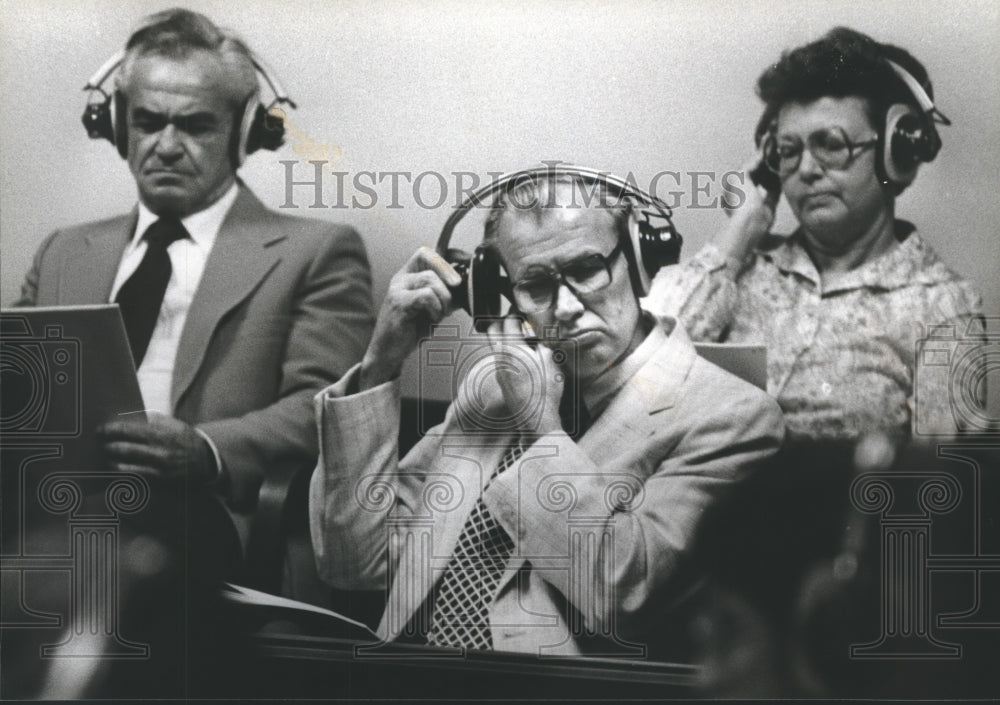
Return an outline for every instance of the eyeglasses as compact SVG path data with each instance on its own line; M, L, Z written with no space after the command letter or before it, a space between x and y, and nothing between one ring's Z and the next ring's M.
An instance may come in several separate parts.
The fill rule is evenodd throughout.
M543 312L555 306L559 286L564 285L578 297L596 292L607 287L612 281L611 267L623 250L620 242L608 255L594 254L576 260L545 276L532 277L516 283L511 289L513 302L522 313L530 314Z
M848 137L842 128L833 127L816 131L809 135L805 146L816 161L822 168L840 170L848 167L862 150L874 146L878 141L877 137L866 141L854 142ZM804 147L799 137L785 137L778 139L771 137L765 147L764 161L769 169L784 179L799 168Z

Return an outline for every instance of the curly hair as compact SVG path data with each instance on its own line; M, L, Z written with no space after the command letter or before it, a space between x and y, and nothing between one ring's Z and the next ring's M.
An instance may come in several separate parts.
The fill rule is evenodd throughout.
M780 59L765 70L758 79L757 94L766 104L754 136L760 139L784 105L792 102L809 103L826 96L837 97L857 96L865 99L868 107L868 117L874 129L881 130L887 108L894 103L904 103L918 107L912 94L886 61L891 60L909 72L925 89L933 100L933 90L926 68L906 50L896 46L877 42L869 36L846 27L835 27L820 39L783 53Z

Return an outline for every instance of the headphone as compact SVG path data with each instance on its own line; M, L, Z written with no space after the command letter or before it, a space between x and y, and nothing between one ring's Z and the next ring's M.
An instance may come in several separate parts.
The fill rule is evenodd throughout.
M255 90L250 94L237 112L239 130L234 130L230 153L231 163L236 167L241 166L248 155L259 149L275 150L283 144L285 128L284 123L284 112L278 105L285 104L297 108L267 65L252 53L250 59L256 71L268 85L275 97L266 108L260 101L259 90ZM119 154L124 160L127 156L128 147L126 98L120 89L109 94L100 87L123 62L126 52L122 49L105 62L89 79L83 89L90 94L81 119L89 137L93 139L106 139L116 146ZM95 94L103 95L103 100L95 100Z
M901 188L908 186L914 181L919 165L933 160L939 151L942 143L935 124L950 125L951 121L937 109L926 90L913 75L896 62L886 58L886 63L905 85L919 107L919 111L907 103L894 103L887 109L882 129L878 130L877 157L875 163L877 176L883 184L891 184ZM755 133L757 145L762 147L765 155L777 148L775 134L775 116L769 111L762 116Z
M883 183L890 183L900 186L907 186L915 180L918 164L932 161L936 157L942 143L934 123L950 125L950 120L939 111L926 91L916 78L896 62L886 59L887 63L907 87L919 106L919 112L909 104L897 103L890 106L886 114L884 129L879 132L878 152L881 157L876 163L878 174Z
M454 229L472 208L483 204L486 199L501 193L508 194L526 181L563 176L575 176L586 182L607 186L621 199L628 199L630 209L628 234L619 233L623 252L627 260L632 287L637 298L648 294L652 279L661 267L678 263L683 239L674 227L671 208L662 200L615 176L593 169L546 162L547 166L510 173L469 195L449 217L443 227L435 249L462 277L462 283L452 289L453 300L472 316L475 329L482 332L491 320L500 315L500 294L511 300L511 283L501 272L501 261L491 244L481 243L471 255L449 247Z

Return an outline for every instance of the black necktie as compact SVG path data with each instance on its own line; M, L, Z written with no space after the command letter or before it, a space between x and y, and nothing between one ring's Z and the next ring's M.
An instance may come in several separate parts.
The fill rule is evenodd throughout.
M189 236L179 219L160 218L147 229L143 237L147 242L147 250L139 266L119 290L115 300L119 304L136 367L140 366L148 347L155 326L172 270L167 247L176 240Z

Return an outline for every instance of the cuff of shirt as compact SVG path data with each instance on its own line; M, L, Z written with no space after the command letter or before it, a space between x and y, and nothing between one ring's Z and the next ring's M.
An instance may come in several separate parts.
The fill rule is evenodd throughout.
M702 247L691 260L692 264L708 272L713 272L725 268L731 270L735 275L742 267L743 263L737 259L724 256L717 246L713 243L709 242Z
M698 255L704 254L703 266L709 271L723 270L734 281L751 265L757 251L752 249L746 253L743 259L733 256L728 256L722 253L714 243L709 243Z
M216 445L208 435L200 428L194 427L195 432L205 440L210 448L215 461L216 473L214 477L208 482L209 486L214 486L220 484L224 475L224 467L221 456Z

